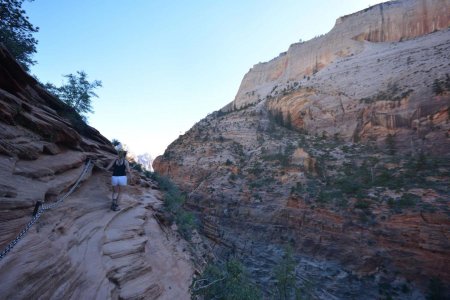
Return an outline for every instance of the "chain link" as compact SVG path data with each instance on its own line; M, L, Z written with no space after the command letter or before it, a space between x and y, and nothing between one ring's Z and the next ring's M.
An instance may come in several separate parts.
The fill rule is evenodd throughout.
M78 186L92 164L90 158L86 163L84 168L82 172L75 183L74 183L69 191L59 199L55 202L50 204L44 204L40 206L35 216L33 216L27 224L21 231L14 240L9 243L0 254L0 262L14 247L26 234L29 230L37 221L44 212L53 208L57 206L63 202Z
M63 202L78 186L81 181L89 168L91 163L90 160L86 163L85 167L77 180L68 192L58 200L56 202L49 204L43 204L40 209L44 211L49 210L57 206Z

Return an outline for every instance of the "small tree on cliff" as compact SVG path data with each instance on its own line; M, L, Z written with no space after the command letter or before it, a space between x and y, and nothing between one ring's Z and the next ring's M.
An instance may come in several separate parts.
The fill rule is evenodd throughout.
M120 141L116 139L112 139L111 142L111 144L115 147L121 145L121 142Z
M441 81L437 79L435 79L432 86L432 89L435 95L441 95L444 91L444 89L442 87Z
M70 106L74 108L76 112L82 116L85 121L86 119L85 113L93 112L92 107L92 97L99 97L93 90L102 86L101 81L97 80L90 82L87 79L87 74L83 71L77 71L77 74L69 74L64 76L68 80L66 84L62 85L61 87L57 87L49 82L44 86L52 93Z
M295 263L293 256L293 251L291 246L285 246L283 257L275 269L275 273L277 293L277 299L292 299L294 296L294 299L300 299L300 290L296 286Z
M36 63L32 60L32 56L36 51L37 40L33 37L33 33L37 32L39 28L32 25L29 21L29 19L22 7L24 0L0 0L0 42L4 44L11 53L21 64L27 71L31 65Z
M250 280L244 267L239 260L232 258L222 264L209 264L201 276L198 280L193 280L191 287L192 294L196 296L203 296L204 300L213 299L227 299L252 300L263 299L260 291Z

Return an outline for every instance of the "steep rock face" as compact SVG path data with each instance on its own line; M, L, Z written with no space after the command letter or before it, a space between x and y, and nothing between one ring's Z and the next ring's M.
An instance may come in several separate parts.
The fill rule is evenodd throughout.
M0 153L26 159L36 159L41 153L56 154L61 147L76 149L83 151L103 152L113 154L114 150L109 141L93 128L83 123L74 113L73 109L57 99L42 88L40 84L32 77L28 75L10 55L5 48L1 47L0 52L0 113L2 123Z
M291 47L287 54L257 67L245 76L236 100L224 109L208 116L171 144L163 155L155 159L153 169L170 177L189 194L187 205L201 217L203 232L210 240L218 256L237 255L243 260L257 282L270 294L275 283L273 269L282 256L283 245L290 244L295 251L297 282L306 294L321 299L381 298L392 295L400 299L425 299L430 279L436 278L444 283L450 282L450 274L445 266L450 264L449 240L450 224L449 214L450 146L449 132L450 79L449 72L450 34L447 18L445 29L421 36L421 31L404 29L412 35L402 36L363 28L374 28L370 14L382 8L392 22L397 15L422 15L417 5L424 4L427 8L426 20L442 20L442 14L449 6L447 1L394 1L342 18L332 32L354 27L345 43L350 43L349 52L335 56L315 70L313 75L303 78L304 71L316 64L307 54L337 47L330 39L331 32L323 37ZM312 47L296 56L292 55L294 47ZM291 70L301 71L290 79ZM356 19L361 21L350 26L348 22ZM297 64L298 68L288 67Z
M2 170L2 175L0 189L0 204L3 211L2 223L7 224L1 228L0 241L2 245L17 233L10 229L24 221L31 212L36 201L53 201L57 195L66 190L70 185L74 183L83 168L85 159L89 157L101 163L112 158L114 150L110 142L96 130L80 121L69 107L44 90L34 78L28 75L12 57L5 48L0 47L0 151Z
M266 288L268 294L273 283L273 269L282 256L283 245L289 244L295 249L297 282L310 297L322 299L374 298L383 297L383 293L391 294L404 286L409 292L397 295L401 299L423 299L427 292L428 281L434 277L446 282L450 279L450 275L446 267L450 262L448 233L450 229L447 182L450 178L449 153L439 159L426 158L428 168L435 164L440 167L435 170L419 170L415 167L419 160L417 156L391 156L372 145L346 143L341 140L312 136L286 129L271 121L264 105L256 106L221 116L214 114L201 121L169 147L163 156L157 158L154 163L155 170L170 177L188 193L187 206L198 214L202 222L202 233L210 239L218 256L224 258L231 254L239 256L251 271L256 281ZM386 286L386 291L380 291L379 286Z
M400 0L398 1L391 1L373 6L367 9L338 19L335 26L329 33L306 42L291 45L287 52L268 62L257 64L245 75L234 101L225 108L227 110L246 106L285 88L291 83L300 81L313 74L334 61L357 54L363 49L364 41L377 42L394 42L421 36L450 26L450 2L446 0Z
M450 92L449 63L450 57L450 33L448 29L404 42L376 44L365 43L362 51L352 57L333 62L310 78L286 89L278 95L265 100L270 110L281 112L285 121L289 121L294 128L314 134L332 136L336 135L348 141L353 140L366 142L375 139L379 145L384 144L388 135L394 135L398 149L414 152L422 150L438 154L447 152L450 146L448 136L449 125L447 121ZM442 86L442 92L438 91L437 85Z
M184 242L169 228L161 227L153 216L157 208L161 205L160 196L157 192L135 185L140 182L142 187L156 185L135 174L134 185L120 202L122 210L118 213L110 211L110 177L102 170L89 168L78 190L58 206L45 212L13 249L0 260L0 294L3 298L16 299L42 298L49 299L189 299L189 286L193 272ZM85 159L90 158L96 166L104 166L115 157L115 151L110 142L96 130L82 122L72 109L41 88L38 82L26 73L4 48L0 47L0 252L13 241L30 220L37 200L51 205L71 188L85 167Z

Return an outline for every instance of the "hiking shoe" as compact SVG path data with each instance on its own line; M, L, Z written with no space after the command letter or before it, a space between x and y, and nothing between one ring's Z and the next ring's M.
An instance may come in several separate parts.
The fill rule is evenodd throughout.
M113 204L111 208L113 211L119 211L120 209L118 205L117 204Z

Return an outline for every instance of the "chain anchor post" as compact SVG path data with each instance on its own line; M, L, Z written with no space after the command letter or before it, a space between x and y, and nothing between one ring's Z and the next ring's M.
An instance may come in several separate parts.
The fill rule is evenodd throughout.
M39 211L39 209L43 202L41 201L37 201L35 205L33 213L33 217L37 216L36 215Z

